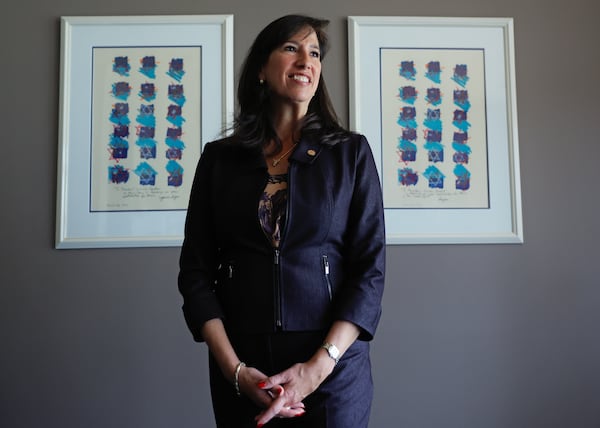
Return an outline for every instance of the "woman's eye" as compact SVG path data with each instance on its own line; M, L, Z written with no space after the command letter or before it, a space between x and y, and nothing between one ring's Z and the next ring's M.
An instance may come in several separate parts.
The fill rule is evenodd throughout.
M316 51L313 51L312 53L311 51L311 55L316 58L320 58L320 52Z
M284 50L292 52L296 51L296 47L292 45L286 45L285 47L284 45Z

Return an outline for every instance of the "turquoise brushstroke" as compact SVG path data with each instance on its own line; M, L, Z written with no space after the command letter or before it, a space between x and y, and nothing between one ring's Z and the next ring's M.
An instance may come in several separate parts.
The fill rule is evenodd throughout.
M453 171L456 176L460 178L470 178L471 174L464 165L460 164L454 168L454 171Z
M184 170L182 166L177 162L173 160L171 160L167 162L166 168L167 172L171 175L176 175L178 176L183 175Z
M460 153L471 154L471 148L467 145L454 142L452 144L453 149L458 152Z
M185 148L185 145L183 141L178 139L166 138L165 141L166 144L171 148L182 150Z

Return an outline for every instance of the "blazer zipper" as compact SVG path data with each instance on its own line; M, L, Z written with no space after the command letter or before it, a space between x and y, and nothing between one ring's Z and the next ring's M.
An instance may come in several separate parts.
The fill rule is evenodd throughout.
M280 252L278 248L274 248L274 261L273 259L274 267L273 269L274 273L274 295L275 317L275 325L277 330L282 329L281 303L281 297L280 274Z
M281 302L280 279L280 250L272 245L271 236L270 238L261 226L261 228L266 241L273 250L273 265L272 269L273 283L273 299L274 309L273 320L276 330L280 330L282 326L281 313ZM265 177L261 192L264 192L264 189L267 183L267 177Z
M274 290L275 322L276 329L280 331L283 327L282 314L282 303L281 264L280 266L281 258L281 253L280 248L282 247L287 230L290 222L291 210L291 181L292 171L294 167L292 162L290 162L288 172L287 200L286 205L285 223L280 236L279 248L274 248Z
M328 261L328 257L327 255L323 255L322 257L324 272L329 298L330 302L332 299L332 287L329 274L330 274L330 266Z

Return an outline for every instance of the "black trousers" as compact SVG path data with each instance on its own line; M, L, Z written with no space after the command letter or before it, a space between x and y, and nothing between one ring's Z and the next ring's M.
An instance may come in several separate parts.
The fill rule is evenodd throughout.
M347 351L332 373L315 392L304 399L306 413L301 417L273 419L264 428L284 427L289 428L367 428L373 394L373 387L369 354L369 343L357 340ZM281 332L272 334L250 335L237 335L229 333L233 346L241 360L270 376L285 370L295 363L307 361L321 345L325 336L325 332ZM246 397L238 397L229 379L225 379L215 360L210 355L210 382L213 407L218 428L256 428L254 418L262 410Z

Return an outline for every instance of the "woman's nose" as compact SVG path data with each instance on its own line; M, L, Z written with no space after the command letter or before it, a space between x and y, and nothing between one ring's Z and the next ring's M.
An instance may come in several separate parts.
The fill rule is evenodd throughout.
M302 68L311 68L310 53L306 51L300 51L299 54L297 61L297 65Z

